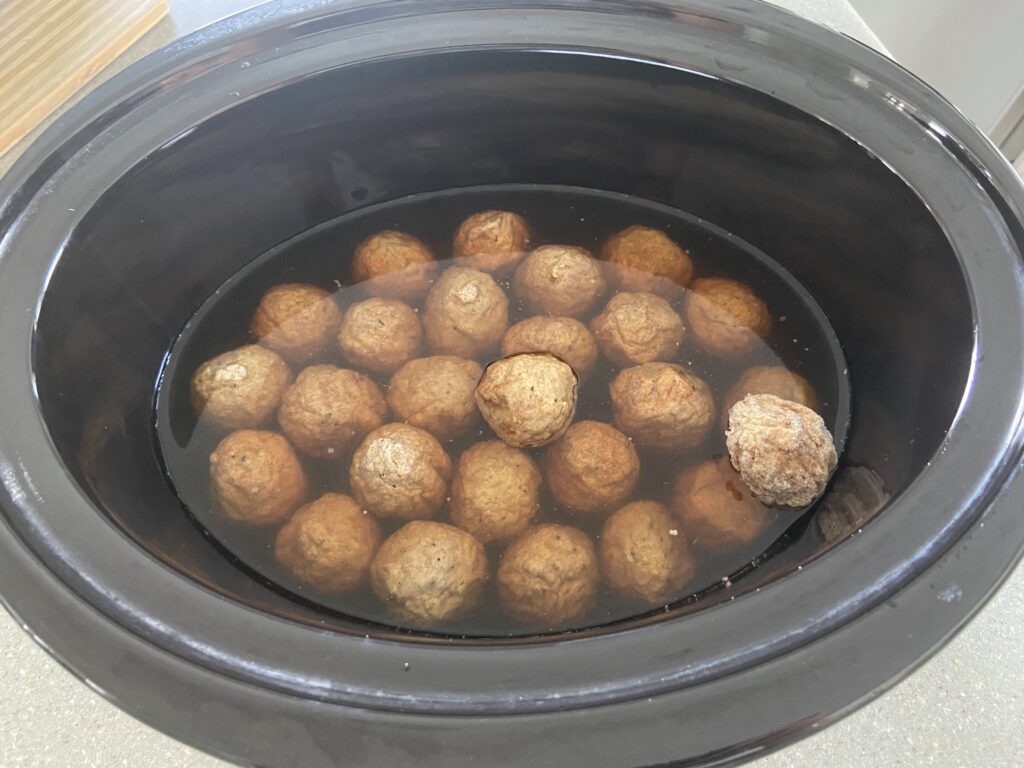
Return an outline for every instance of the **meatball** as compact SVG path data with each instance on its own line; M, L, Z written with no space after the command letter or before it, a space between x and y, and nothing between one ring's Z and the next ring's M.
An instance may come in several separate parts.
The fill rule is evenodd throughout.
M462 454L457 465L451 491L451 517L453 523L472 534L485 544L512 538L523 532L534 518L538 508L538 496L542 481L540 470L527 454L500 441L495 440L475 444Z
M592 335L585 325L573 318L559 317L535 316L522 321L514 325L506 332L502 344L502 354L506 356L528 352L546 352L556 355L572 366L581 381L585 380L592 371L597 359L597 347Z
M330 293L315 286L303 284L282 284L269 289L262 297L250 323L250 333L259 343L274 350L287 360L296 363L305 363L320 355L329 347L336 333L341 320L341 313Z
M201 365L193 377L191 384L191 399L194 410L202 420L225 429L253 428L262 425L278 407L283 393L291 380L291 373L286 363L275 352L256 345L246 345L214 357Z
M708 386L699 378L678 365L667 363L647 363L623 370L614 378L609 387L615 425L643 447L659 450L685 451L694 449L705 439L715 422L715 403Z
M822 493L837 463L837 456L832 437L820 416L805 406L768 394L747 396L732 407L729 413L729 428L726 434L726 443L732 463L756 497L766 505L794 508L807 506Z
M771 330L771 317L765 304L744 284L724 278L702 278L693 281L687 296L686 315L689 328L700 348L710 355L727 360L736 360L750 353Z
M670 506L680 523L681 530L691 544L706 549L726 550L752 542L760 536L770 521L770 512L751 493L726 459L722 458L685 469L676 476L672 489Z
M640 466L637 454L632 444L625 435L610 425L594 421L583 421L572 424L563 437L548 448L546 470L549 487L557 502L570 511L586 513L606 511L619 505L631 494L639 476Z
M285 438L275 432L254 430L240 430L227 435L210 454L211 494L214 507L233 522L258 525L279 523L294 511L306 498L308 490L306 475L291 446Z
M474 393L483 368L475 361L453 356L431 356L410 361L400 368L391 379L386 399L397 419L429 432L442 442L449 442L465 435L477 421L478 414Z
M391 374L409 360L417 356L423 344L423 331L419 316L410 306L399 300L375 297L352 305L343 316L337 337L338 346L342 355L350 364L377 373Z
M502 273L508 271L519 262L528 251L530 236L526 222L521 216L507 211L489 210L472 215L463 221L456 232L453 243L453 256L459 264L492 273Z
M615 590L625 596L652 604L662 604L680 596L681 589L694 575L694 560L685 539L680 533L678 524L663 505L652 501L636 501L625 506L614 513L605 521L600 539L600 555L601 571L607 583Z
M318 458L340 458L351 450L367 433L383 424L387 415L387 406L377 385L363 374L329 365L314 365L303 370L292 385L284 393L278 415L278 421L284 433L300 451Z
M367 293L373 296L394 298L409 301L418 300L426 293L436 273L437 265L434 256L429 247L415 237L406 233L392 230L385 230L370 236L357 247L352 260L352 276L354 281L362 284Z
M693 274L693 264L688 253L674 242L662 231L638 225L634 225L614 235L606 241L602 249L602 258L608 263L610 280L621 290L626 291L654 293L666 297L671 297L689 284Z
M359 506L350 496L334 493L328 493L299 508L279 531L275 543L275 557L298 580L324 592L344 592L359 586L365 582L371 562L381 543L381 531L375 518Z
M723 399L721 417L723 431L728 428L728 414L733 405L749 394L771 394L786 400L792 401L816 410L817 406L817 396L811 384L802 376L782 366L756 366L746 370L739 379L727 392Z
M414 521L408 523L386 539L378 551L370 570L371 585L375 593L397 618L419 623L430 623L455 618L476 607L488 575L488 563L483 545L469 533L450 525L431 521Z
M636 365L659 360L670 360L676 356L684 336L684 326L680 317L666 300L651 293L623 293L613 295L602 313L591 321L591 328L600 350L609 361L618 366Z
M529 529L513 542L503 555L497 570L497 586L501 602L506 612L519 620L557 626L579 619L587 612L593 603L599 581L598 561L591 539L579 529L558 524L543 524Z
M519 266L514 274L513 289L515 295L536 312L550 315L575 317L586 313L605 294L607 287L600 265L585 248L561 245L548 245L534 249Z
M423 319L427 342L431 350L437 353L457 355L464 357L477 357L496 348L508 326L508 298L489 274L467 267L452 267L443 274L427 295Z
M406 519L427 518L433 516L445 501L452 470L451 461L439 442L431 434L410 425L390 423L371 431L355 452L350 467L350 485L356 499L365 507L382 517L396 517Z
M476 403L482 416L500 438L510 445L518 447L537 447L556 440L566 432L575 414L577 387L577 376L570 365L549 353L538 352L515 355L493 362L485 370L475 392Z

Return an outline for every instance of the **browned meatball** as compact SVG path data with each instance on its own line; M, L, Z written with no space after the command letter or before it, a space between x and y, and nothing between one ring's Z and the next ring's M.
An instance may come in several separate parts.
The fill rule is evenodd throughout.
M469 533L453 526L431 521L412 521L386 539L379 549L371 567L370 578L374 592L398 618L418 623L430 623L455 618L466 613L477 605L488 574L487 558L483 545Z
M679 451L692 450L704 441L714 424L716 411L713 397L707 385L699 378L680 366L668 363L647 363L620 371L609 387L615 425L642 446L653 449Z
M341 319L341 314L331 294L315 286L303 284L282 284L269 289L263 296L251 321L250 333L259 343L274 350L287 360L296 363L305 363L320 355L329 347L335 336Z
M686 315L689 328L700 348L709 354L727 360L739 359L752 351L770 332L772 323L767 306L744 284L724 278L702 278L693 281L687 294Z
M591 333L584 324L572 318L560 317L535 316L522 321L509 328L504 337L502 344L502 354L506 356L528 352L547 352L555 355L566 361L575 371L581 382L585 380L592 371L597 359L597 346Z
M425 294L436 274L437 266L433 253L425 244L415 237L406 233L392 230L385 230L370 236L357 247L352 259L352 276L354 282L361 283L369 295L413 301L417 300Z
M676 356L685 334L684 326L679 316L666 300L651 293L616 293L608 303L603 312L591 321L591 328L599 348L606 358L618 366L636 365L659 360L670 360Z
M397 419L429 432L443 442L449 442L465 435L477 422L478 413L474 393L483 368L475 361L453 356L431 356L410 361L400 368L391 379L387 396L388 402Z
M284 433L300 451L318 458L342 458L371 430L383 424L387 415L387 406L377 385L362 373L329 365L314 365L303 370L292 385L285 391L278 414L278 421Z
M549 353L539 352L514 355L491 363L485 370L476 390L476 403L485 420L503 441L517 447L537 447L554 441L566 432L574 416L576 403L577 377L570 365Z
M581 421L572 425L563 436L548 449L546 471L549 487L557 502L570 511L587 513L607 511L621 504L631 493L638 479L640 468L639 459L633 445L625 435L610 425L594 421Z
M503 555L497 570L497 585L502 605L508 614L520 620L556 626L580 619L592 606L599 581L598 561L591 539L579 529L563 525L545 524L530 528L512 543Z
M428 346L436 353L456 355L464 357L477 357L497 347L508 326L508 299L490 275L475 269L464 267L452 267L443 274L427 295L423 321Z
M765 529L770 519L770 511L757 501L726 459L722 458L683 470L674 481L670 506L680 523L682 532L690 543L699 548L725 550L754 541Z
M542 480L541 474L535 463L527 454L500 441L494 440L475 444L462 454L457 465L451 491L451 516L453 523L474 535L484 543L509 539L523 532L533 519L538 509L538 496Z
M365 507L382 517L395 517L409 519L432 517L445 501L452 470L451 460L438 441L428 433L411 425L391 423L383 426L369 433L354 454L350 468L350 484L356 499Z
M575 317L586 313L605 294L607 287L600 265L585 248L561 245L547 245L535 249L517 268L513 281L513 290L518 297L536 312L550 315Z
M191 397L193 408L203 421L225 429L253 428L262 425L278 407L283 393L291 380L291 373L286 363L275 352L256 345L246 345L217 356L203 363L196 372L191 383Z
M294 511L306 498L308 490L306 475L291 446L285 438L275 432L252 430L240 430L230 434L221 441L210 456L211 494L214 508L234 522L256 525L279 523Z
M749 394L769 394L801 404L813 410L817 410L817 396L812 386L803 376L782 366L756 366L746 370L735 384L729 389L724 397L721 412L722 430L728 429L728 414L731 407Z
M487 210L473 215L464 220L457 230L453 242L453 256L459 264L491 273L501 273L509 271L528 252L530 236L526 222L521 216L507 211Z
M352 305L343 316L337 338L338 347L343 357L352 365L364 368L375 373L392 373L419 353L423 342L423 331L419 316L410 306L399 300L375 297Z
M636 501L625 506L614 513L605 521L600 539L600 553L601 571L607 583L616 591L626 596L652 604L661 604L679 597L683 587L694 575L694 560L684 537L680 533L679 524L662 505L653 501Z
M328 493L299 508L278 533L275 543L275 557L299 581L325 592L342 592L350 590L364 583L374 556L381 542L381 531L375 518L360 507L350 496L334 493Z
M609 264L609 276L614 285L623 291L651 292L666 297L674 295L689 284L693 274L693 265L688 253L661 231L643 226L634 225L614 235L606 241L602 249L602 258Z
M747 395L730 409L726 443L732 463L754 495L765 504L793 508L806 506L822 494L837 463L837 456L832 436L819 415L803 405L768 394Z

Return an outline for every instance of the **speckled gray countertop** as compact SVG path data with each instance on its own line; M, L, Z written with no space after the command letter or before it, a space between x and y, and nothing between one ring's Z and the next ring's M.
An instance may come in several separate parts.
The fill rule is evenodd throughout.
M827 730L755 763L756 768L918 766L1009 768L1024 764L1024 571L1019 568L979 616L947 647L893 690ZM138 722L97 695L36 646L4 612L0 611L0 768L212 768L227 764L182 745ZM97 83L174 38L224 16L255 4L252 0L170 0L172 14L96 78ZM801 13L880 49L880 43L846 0L773 0L776 4ZM31 137L0 159L0 173L4 172Z

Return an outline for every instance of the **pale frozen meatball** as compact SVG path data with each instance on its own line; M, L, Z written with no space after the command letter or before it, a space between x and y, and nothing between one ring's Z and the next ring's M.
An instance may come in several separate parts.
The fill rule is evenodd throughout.
M301 452L319 458L343 458L372 430L383 424L387 416L387 407L380 389L371 379L358 372L325 364L306 367L284 394L278 414L278 421L284 433Z
M356 499L365 507L379 516L412 519L433 517L446 500L452 469L451 461L439 442L429 433L409 425L392 423L383 426L369 433L355 452L350 467L350 485Z
M304 470L288 441L276 432L253 430L240 430L227 435L210 455L211 492L213 508L233 522L255 525L267 525L283 522L305 499L308 492L308 484Z
M680 525L661 504L653 501L636 501L625 506L614 513L605 521L600 539L600 556L601 572L608 585L621 594L653 605L662 604L679 597L682 589L694 575L694 560L685 538L680 532Z
M381 542L381 530L374 516L363 509L348 495L328 493L299 508L279 531L275 541L275 555L279 563L301 582L324 592L344 592L354 589L365 582L371 563Z
M477 406L484 419L499 437L510 445L518 447L535 447L547 444L563 435L571 423L575 413L577 390L577 376L570 365L549 353L538 352L515 355L493 362L485 370L475 392Z
M685 451L694 449L703 442L715 423L716 410L713 397L706 383L679 365L667 363L647 363L622 370L610 384L609 389L615 425L643 447L659 450Z
M477 605L488 576L488 563L483 545L469 533L451 525L429 521L414 521L406 524L384 541L372 563L370 577L373 591L397 618L417 623L431 623L456 618L470 611Z
M595 421L581 421L572 425L563 437L550 446L547 453L546 474L550 490L558 503L571 512L591 513L607 511L618 506L631 494L639 476L640 464L635 448L626 435L608 424Z
M397 419L429 432L442 442L449 442L464 436L478 421L478 412L475 400L475 390L483 370L479 363L461 357L440 355L414 359L402 366L391 379L388 390L387 401Z
M743 283L723 278L702 278L693 281L687 294L686 317L689 328L698 346L708 354L727 360L736 360L750 353L770 333L772 322L767 306Z
M679 246L662 231L644 226L634 225L614 235L606 241L602 249L602 257L609 265L609 276L614 285L623 291L648 292L671 297L689 284L693 274L693 263L688 253Z
M576 317L585 313L593 307L606 292L607 286L600 263L584 248L562 245L546 245L533 250L516 270L513 281L513 289L516 296L535 312L549 315Z
M497 348L508 326L508 300L501 288L489 274L467 267L452 267L445 272L431 289L426 299L423 320L427 344L433 352L468 357L477 357Z
M547 352L553 354L567 362L575 371L581 382L587 378L592 371L596 362L598 351L593 335L584 324L572 318L561 317L535 316L522 321L509 328L504 337L502 344L502 354L506 356L528 352Z
M600 314L591 321L591 329L602 354L616 366L629 366L655 361L669 360L676 357L685 334L684 326L680 317L666 300L651 293L622 293L614 295Z
M393 230L385 230L368 237L357 247L352 260L352 276L354 282L361 283L365 291L372 296L395 298L410 301L418 300L426 293L436 274L437 266L434 255L429 247L413 235Z
M769 394L807 406L813 410L817 410L818 399L813 387L803 376L781 365L779 366L757 366L747 369L738 380L727 392L723 399L721 411L722 430L728 429L728 414L733 405L750 394Z
M456 232L453 243L453 256L457 263L491 273L502 273L510 270L529 252L530 236L526 221L520 216L509 211L489 210L472 215L462 222Z
M757 498L767 505L794 508L806 506L820 496L837 464L837 456L832 437L820 416L805 406L768 394L746 396L730 409L726 443L732 464Z
M336 334L341 318L341 313L330 293L312 285L302 284L284 284L273 287L264 293L251 321L250 332L253 338L263 345L275 351L288 361L295 363L306 363L322 354L331 344Z
M529 529L513 542L503 555L497 570L497 586L502 605L509 615L522 621L543 623L546 627L562 625L582 618L593 604L600 578L597 556L590 538L579 529L558 524L543 524Z
M241 429L261 426L275 411L291 379L290 369L278 354L257 345L246 345L217 356L203 363L196 372L191 383L191 399L194 410L203 421L225 429Z
M525 453L498 440L476 443L461 455L457 464L451 490L451 519L454 524L472 534L485 544L510 539L522 533L532 521L537 512L539 491L542 483L541 473L534 461Z
M681 531L691 545L697 548L726 551L751 543L762 534L770 521L770 511L755 498L725 457L686 469L678 474L673 484L670 506L680 523Z
M418 313L407 304L396 299L374 297L354 304L345 312L338 332L337 343L342 356L352 365L375 373L390 374L419 354L423 343L423 329Z

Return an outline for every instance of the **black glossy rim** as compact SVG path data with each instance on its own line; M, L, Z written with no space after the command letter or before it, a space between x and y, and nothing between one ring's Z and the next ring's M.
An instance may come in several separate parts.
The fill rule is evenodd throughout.
M699 762L792 738L880 689L948 637L986 597L1020 555L1024 524L1019 515L1024 336L1021 218L1024 198L1019 179L980 133L933 91L870 49L788 14L749 0L722 7L710 0L675 3L418 2L328 3L282 16L279 9L262 7L184 39L115 78L58 121L17 164L0 188L0 358L6 362L0 386L6 407L0 418L0 480L3 484L0 571L6 603L74 669L116 693L128 710L185 739L244 760L251 745L225 727L213 730L187 716L185 701L231 702L238 712L296 718L318 733L401 740L402 727L451 751L452 764L466 762L472 750L513 745L486 715L518 713L514 753L526 762L530 732L597 765L611 764L623 734L652 733L653 743L635 746L635 764L663 762L686 755ZM878 520L825 557L749 596L679 619L606 636L522 648L440 648L323 633L233 605L162 566L126 540L83 496L55 456L34 398L30 343L38 297L64 238L90 203L135 161L200 120L266 88L347 62L481 46L625 56L706 74L764 91L835 126L886 162L917 194L946 228L972 295L978 335L973 370L958 417L933 462ZM677 719L698 710L730 717L730 727L680 734ZM155 696L153 676L174 670L183 699ZM285 662L238 639L256 636L294 651ZM935 585L952 575L963 597L937 606ZM278 764L274 744L254 737L260 764ZM906 156L892 148L896 138L924 141L921 151ZM115 665L114 650L142 665L127 675ZM327 676L322 659L358 659ZM976 481L966 487L945 470L953 465ZM816 668L821 684L799 685ZM412 15L417 23L397 27L393 21ZM656 696L657 718L642 706ZM909 641L890 641L913 626Z

